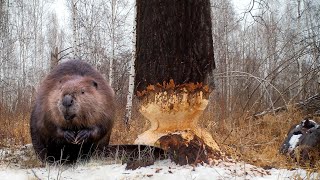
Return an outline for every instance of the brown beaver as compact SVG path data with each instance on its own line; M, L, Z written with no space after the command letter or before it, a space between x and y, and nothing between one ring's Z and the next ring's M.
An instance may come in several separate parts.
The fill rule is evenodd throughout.
M70 162L74 162L79 159L88 158L96 149L101 150L108 145L112 129L114 122L113 118L115 109L114 100L114 93L111 87L107 83L100 73L88 64L80 60L70 60L60 64L47 76L39 87L35 102L31 116L30 125L31 134L33 146L37 155L42 161L53 162L57 161Z

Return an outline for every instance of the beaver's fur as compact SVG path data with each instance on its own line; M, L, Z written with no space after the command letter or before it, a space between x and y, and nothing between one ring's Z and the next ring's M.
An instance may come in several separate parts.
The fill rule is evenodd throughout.
M93 68L87 63L80 60L69 60L69 61L59 64L42 82L38 90L30 121L30 127L33 146L38 157L43 161L51 162L60 161L74 162L78 159L90 157L94 150L101 150L108 145L114 121L114 113L115 109L114 100L114 93L111 87L107 83L100 73Z

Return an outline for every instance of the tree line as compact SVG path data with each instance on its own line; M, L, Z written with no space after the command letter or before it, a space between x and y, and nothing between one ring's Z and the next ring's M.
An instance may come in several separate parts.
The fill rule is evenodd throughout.
M310 0L252 0L246 9L238 15L230 0L211 0L211 11L214 48L214 56L216 68L208 80L214 85L215 89L211 96L213 105L207 108L218 119L224 119L230 117L235 113L251 113L297 102L318 93L320 80L319 64L320 48L320 3ZM38 84L50 69L51 54L57 49L56 58L60 61L70 58L77 58L87 60L97 68L111 83L117 95L117 100L119 107L125 107L128 92L130 63L133 49L132 41L134 29L134 1L124 0L89 1L77 0L71 0L65 1L70 19L66 22L60 22L54 10L49 7L55 2L48 0L14 1L10 0L0 0L0 111L16 113L23 112L28 113Z

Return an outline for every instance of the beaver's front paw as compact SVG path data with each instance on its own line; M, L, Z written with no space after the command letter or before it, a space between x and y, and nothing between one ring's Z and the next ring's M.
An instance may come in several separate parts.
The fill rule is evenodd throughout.
M67 142L72 143L74 144L76 139L76 133L73 131L72 131L66 130L68 131L64 131L64 137Z
M88 138L90 137L91 131L86 129L82 129L84 130L80 130L77 135L75 139L75 144L80 144L86 142L87 142Z

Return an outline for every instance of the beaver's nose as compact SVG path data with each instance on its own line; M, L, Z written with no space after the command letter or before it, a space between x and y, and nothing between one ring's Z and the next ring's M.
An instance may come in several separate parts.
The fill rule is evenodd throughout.
M73 99L74 98L70 95L65 95L63 98L62 103L64 107L68 108L72 106L74 102Z

